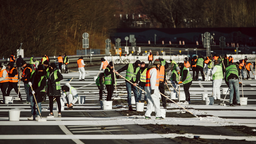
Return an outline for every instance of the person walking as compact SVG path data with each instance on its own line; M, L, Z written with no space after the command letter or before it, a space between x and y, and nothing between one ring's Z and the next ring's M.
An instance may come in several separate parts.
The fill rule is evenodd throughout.
M146 93L148 98L148 102L147 109L145 113L145 119L151 119L151 114L154 107L156 114L156 120L163 119L161 116L160 103L160 97L161 99L159 88L159 75L160 65L161 65L160 61L155 60L153 65L149 67L146 76L146 86L145 84L146 89Z
M68 73L68 69L69 59L65 53L64 57L65 71L65 73Z
M152 65L152 62L154 58L153 59L153 55L151 51L150 54L148 56L149 65Z
M107 95L107 101L111 101L111 100L113 93L114 89L114 85L116 85L116 78L115 71L113 69L113 62L110 62L106 69L105 69L104 73L104 77L105 79L104 83L106 86L108 94Z
M84 68L86 64L84 64L84 61L82 55L77 61L78 68L79 72L79 81L85 81L85 69Z
M241 84L241 82L239 82L239 78L240 72L239 63L235 64L233 64L229 65L226 69L225 76L225 81L228 86L230 90L230 101L229 99L230 106L234 106L233 101L233 97L235 91L236 97L236 101L237 105L240 105L240 99L239 88L239 84Z
M104 71L108 65L110 63L108 61L103 58L101 58L101 65L99 70L101 71L102 69Z
M24 84L25 90L27 97L26 99L27 103L31 103L30 99L31 100L32 93L31 95L31 90L30 86L32 86L32 84L30 80L31 76L32 70L29 66L25 61L22 61L23 72L21 77L21 81L22 80Z
M28 118L28 120L37 120L37 122L40 118L40 115L41 113L42 115L41 106L41 102L45 99L46 95L46 87L47 83L46 72L44 69L42 64L41 63L38 67L38 68L35 73L31 78L33 91L31 92L34 96L35 95L35 99L33 95L31 98L31 117ZM37 106L36 104L37 101ZM38 109L37 107L38 104ZM38 113L40 112L40 114Z
M66 104L66 105L69 109L73 109L73 107L78 100L78 95L77 91L74 87L69 84L71 83L67 83L63 86L62 87L62 94L63 92L61 99L61 104L62 108L64 108L64 104Z
M140 67L140 72L139 70L140 74L139 87L144 90L145 90L146 78L147 69L146 66L145 62L141 62ZM137 101L140 102L142 98L142 90L139 90L138 99ZM145 92L144 103L147 104L147 96Z
M16 65L18 72L18 78L21 79L21 75L22 71L21 73L22 70L21 69L23 60L20 54L18 58L16 61Z
M62 71L63 59L64 58L60 55L59 54L58 61L59 70Z
M133 83L133 85L127 81L126 82L126 89L128 94L127 98L129 109L130 111L134 110L132 109L131 100L131 90L133 91L135 98L135 100L139 100L138 99L138 91L136 86L138 83L140 79L140 71L139 73L140 67L140 62L141 64L140 60L137 60L134 64L130 63L126 65L117 71L118 73L122 73L121 72L126 70L126 76L125 78ZM137 102L139 101L135 101Z
M8 72L9 80L9 85L7 91L7 96L9 96L12 89L16 90L15 91L18 95L20 99L21 102L22 100L22 96L21 98L20 90L18 90L18 83L19 81L18 76L18 72L16 68L14 67L13 66L10 62L7 66L9 70Z
M185 65L181 63L179 66L181 71L181 82L180 80L178 84L184 83L183 84L183 86L186 98L186 102L184 103L190 104L190 94L189 89L192 83L192 77L186 67L183 66Z
M202 79L204 82L205 80L205 76L203 70L204 65L204 61L203 56L200 56L198 60L197 59L196 67L197 71L196 69L196 80L198 80L199 72L201 73Z
M196 73L197 67L196 69L197 59L198 61L197 56L194 56L191 63L192 67L193 75L193 80L197 80L196 77Z
M60 82L63 78L62 74L60 73L55 64L56 63L51 63L49 68L48 75L49 75L47 87L47 93L49 97L49 102L50 112L49 116L53 116L53 100L55 97L58 105L58 116L61 117L61 105L60 101L61 93L61 89Z
M212 71L213 77L213 96L215 100L218 99L220 99L220 89L223 77L222 67L220 65L219 61L215 61L214 66Z
M2 92L3 98L3 104L5 104L5 96L7 96L7 91L9 79L8 77L8 73L5 66L1 64L0 65L0 87Z
M98 86L99 92L99 101L101 101L103 97L104 83L104 73L100 73L96 80L96 85Z

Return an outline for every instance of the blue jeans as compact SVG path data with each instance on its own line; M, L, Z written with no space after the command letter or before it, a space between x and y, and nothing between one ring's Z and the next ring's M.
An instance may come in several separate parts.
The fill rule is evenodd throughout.
M171 83L174 88L174 93L176 94L176 98L178 98L178 95L176 91L177 91L176 87L177 87L175 82L171 80ZM176 89L176 90L175 91L175 89Z
M138 92L136 87L131 84L128 82L126 82L126 87L128 95L127 94L128 105L131 105L131 89L133 91L135 98L136 102L138 102L137 99Z
M34 97L32 96L30 97L31 107L31 113L34 117L35 119L35 116L39 115L39 114L36 104L34 100ZM41 114L41 102L37 102L40 112Z
M141 101L142 92L143 91L139 89L138 97L136 101ZM147 94L145 92L144 96L145 94L144 101L147 101ZM140 86L139 87L145 91L146 91L145 85L144 87Z
M244 72L243 74L244 69L243 67L240 71L241 75L242 75L242 79L244 79Z
M27 96L26 100L28 101L26 102L31 102L31 98L30 97L34 95L31 95L31 89L29 85L27 84L29 83L24 83L25 91Z
M230 95L230 104L233 104L233 100L234 90L236 92L236 96L237 104L241 103L240 102L239 86L239 82L238 79L229 79L228 83L229 81Z

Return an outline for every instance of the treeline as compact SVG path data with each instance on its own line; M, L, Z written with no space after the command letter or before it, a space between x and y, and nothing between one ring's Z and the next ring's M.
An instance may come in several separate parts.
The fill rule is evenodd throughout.
M104 51L105 45L105 39L109 37L109 30L117 27L119 22L112 18L116 11L116 10L113 4L113 0L98 0L94 1L90 0L0 0L0 47L1 51L0 56L9 57L11 53L16 53L16 49L18 49L21 43L23 43L22 47L24 48L26 57L33 56L42 56L43 54L52 55L57 55L66 53L70 55L75 54L77 49L82 49L82 33L87 32L90 34L90 48L102 48Z

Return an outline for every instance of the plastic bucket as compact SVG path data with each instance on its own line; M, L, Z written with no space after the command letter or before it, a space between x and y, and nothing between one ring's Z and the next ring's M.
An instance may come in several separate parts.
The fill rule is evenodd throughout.
M112 101L103 101L103 110L112 110Z
M203 100L206 100L206 97L208 97L208 94L206 93L201 94L203 95Z
M144 110L144 103L137 102L136 105L136 111L141 112L145 111Z
M179 96L180 100L181 101L185 101L186 100L185 93L184 92L180 92L180 98Z
M206 97L205 100L205 104L208 105L210 104L210 100L209 97Z
M226 95L226 94L230 93L228 91L227 93L228 89L229 88L222 88L222 94Z
M5 96L5 104L12 104L13 103L13 99L12 96Z
M160 109L161 111L161 116L162 118L166 118L166 109Z
M178 99L176 97L176 93L172 92L171 93L171 99Z
M214 97L212 96L207 98L209 98L209 105L214 105Z
M131 96L131 104L136 104L135 97L136 96Z
M18 110L12 109L14 110L9 110L9 121L19 121L20 117L20 110Z
M241 106L244 105L242 106L247 105L247 103L248 97L240 97L240 104Z
M97 77L98 76L94 76L94 81L96 81Z

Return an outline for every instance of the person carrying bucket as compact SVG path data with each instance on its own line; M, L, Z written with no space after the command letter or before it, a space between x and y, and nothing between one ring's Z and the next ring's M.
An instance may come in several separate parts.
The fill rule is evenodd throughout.
M69 84L71 83L67 83L63 86L62 87L61 105L63 109L65 104L69 109L73 109L74 104L78 101L78 97L77 90L73 87Z
M96 80L96 85L98 86L99 92L99 101L101 101L103 96L104 84L104 73L100 73Z

